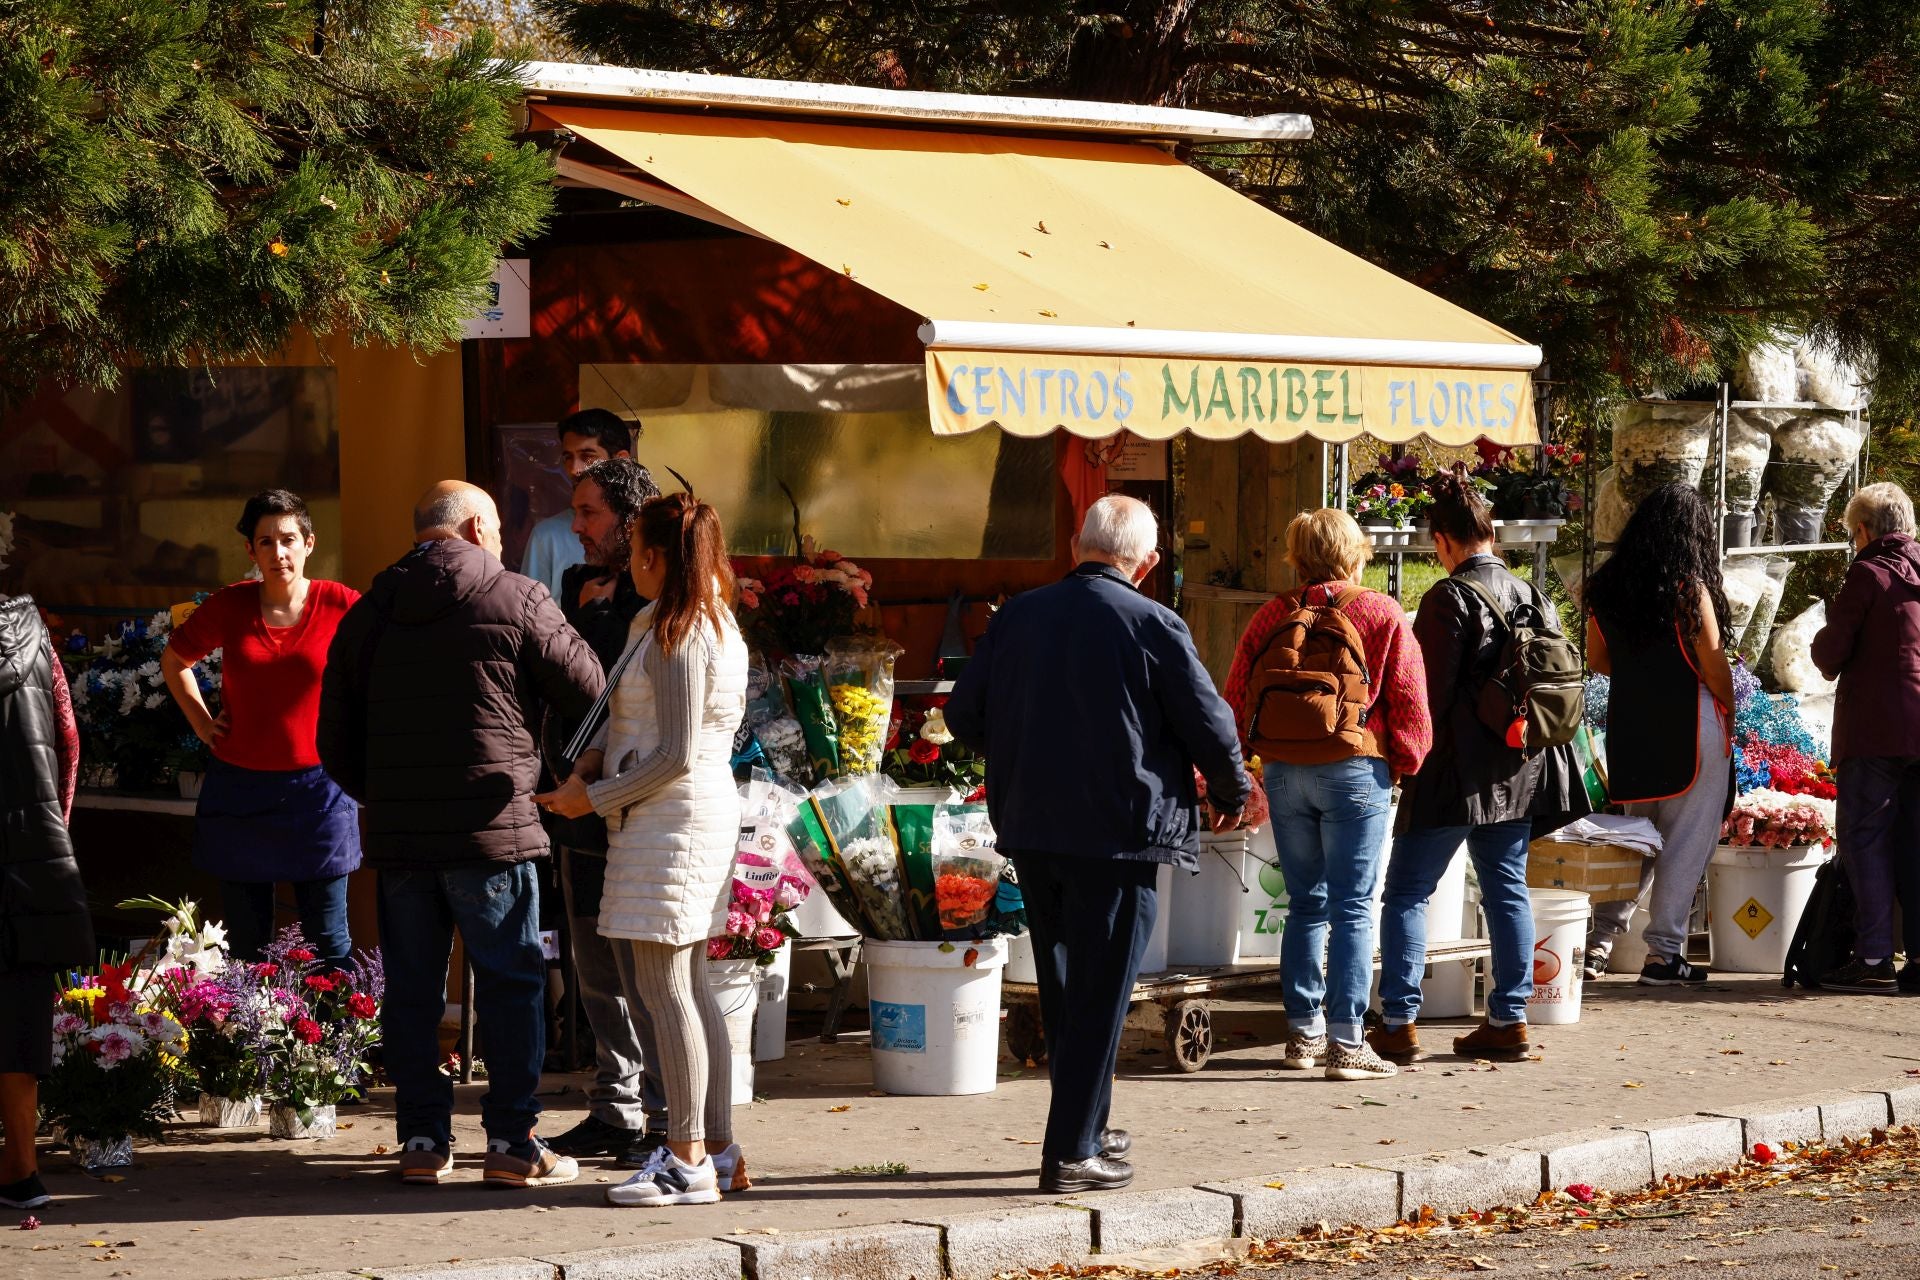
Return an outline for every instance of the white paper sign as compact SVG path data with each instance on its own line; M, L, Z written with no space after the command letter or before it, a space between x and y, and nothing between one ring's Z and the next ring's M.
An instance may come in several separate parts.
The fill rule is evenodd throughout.
M489 301L479 314L465 322L462 335L468 339L497 338L524 338L530 336L530 264L527 258L498 259L489 287Z
M1119 446L1107 464L1106 476L1109 481L1165 481L1168 477L1168 444L1164 441L1152 441L1129 435L1123 435Z

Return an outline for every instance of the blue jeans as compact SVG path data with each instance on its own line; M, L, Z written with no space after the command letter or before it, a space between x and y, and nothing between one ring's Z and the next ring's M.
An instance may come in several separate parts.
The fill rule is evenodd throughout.
M1291 903L1282 939L1281 986L1290 1028L1302 1035L1326 1034L1341 1043L1358 1047L1370 994L1373 953L1372 903L1379 886L1391 793L1390 773L1384 759L1357 757L1324 765L1268 764L1264 771L1280 865Z
M1422 997L1421 982L1425 965L1427 903L1464 841L1478 878L1492 953L1487 1005L1489 1019L1499 1023L1524 1023L1533 986L1532 967L1535 938L1526 867L1531 823L1525 819L1501 823L1411 830L1395 839L1387 870L1382 919L1380 994L1384 1018L1389 1026L1416 1022Z
M345 967L353 951L347 916L347 875L331 877L292 882L302 936L316 954L320 963L331 968ZM222 901L232 956L249 961L259 960L276 935L276 884L270 883L222 881Z
M518 1145L529 1138L541 1108L536 1096L546 1046L545 1011L546 964L539 939L538 879L532 862L441 869L381 869L379 876L379 920L387 987L382 1013L384 1063L396 1090L396 1133L401 1144L414 1137L428 1137L443 1147L450 1143L454 1080L442 1071L437 1032L447 1005L447 982L453 934L456 927L475 972L475 1019L483 1040L490 1088L480 1102L486 1136Z

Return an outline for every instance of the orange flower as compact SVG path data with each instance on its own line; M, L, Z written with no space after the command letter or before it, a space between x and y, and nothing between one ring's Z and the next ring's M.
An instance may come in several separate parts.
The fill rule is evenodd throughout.
M1392 498L1399 499L1406 497L1406 489L1401 485L1396 483L1389 486L1389 493Z
M270 243L269 248L272 254L277 257L284 257L288 252L288 246L278 238Z

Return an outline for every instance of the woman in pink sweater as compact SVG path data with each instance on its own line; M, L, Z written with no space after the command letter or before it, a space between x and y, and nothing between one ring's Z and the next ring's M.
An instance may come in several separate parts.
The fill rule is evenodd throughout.
M1333 606L1358 635L1366 669L1346 679L1342 728L1335 735L1285 752L1289 759L1262 758L1281 871L1290 897L1288 924L1282 936L1282 989L1290 1030L1282 1066L1303 1071L1323 1064L1328 1079L1361 1080L1392 1076L1396 1069L1367 1046L1361 1030L1370 992L1374 945L1372 904L1381 884L1393 781L1418 770L1433 741L1421 653L1403 609L1393 598L1357 585L1371 549L1366 536L1347 513L1329 509L1297 515L1287 530L1288 559L1303 586L1272 601L1255 615L1239 643L1225 692L1251 759L1258 747L1257 704L1273 698L1275 650L1301 607Z

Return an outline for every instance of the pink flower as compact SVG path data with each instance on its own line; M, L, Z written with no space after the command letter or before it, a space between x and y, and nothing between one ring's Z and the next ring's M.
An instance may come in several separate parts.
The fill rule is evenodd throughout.
M787 591L781 596L782 603L790 607L797 606L800 602L800 598L797 592L791 591Z
M804 584L813 582L816 575L815 569L809 565L802 564L794 567L793 572L794 581Z
M84 1019L70 1013L62 1012L54 1017L52 1025L53 1034L60 1036L65 1036L74 1034L84 1029L87 1025Z
M742 910L734 909L727 913L726 929L728 934L736 936L745 936L751 933L755 923L752 917Z
M726 937L719 937L708 940L707 951L709 960L724 960L729 958L733 943L731 939Z
M98 1041L98 1057L104 1067L109 1068L130 1058L136 1046L131 1037L121 1030L114 1029L106 1032Z
M858 607L867 608L869 602L867 590L863 587L849 587L849 593Z
M758 929L755 933L753 939L756 946L765 951L771 951L777 949L785 940L785 934L776 927L766 926Z
M779 882L775 895L775 903L780 909L787 910L795 908L806 900L808 893L806 885L791 876L783 876Z

